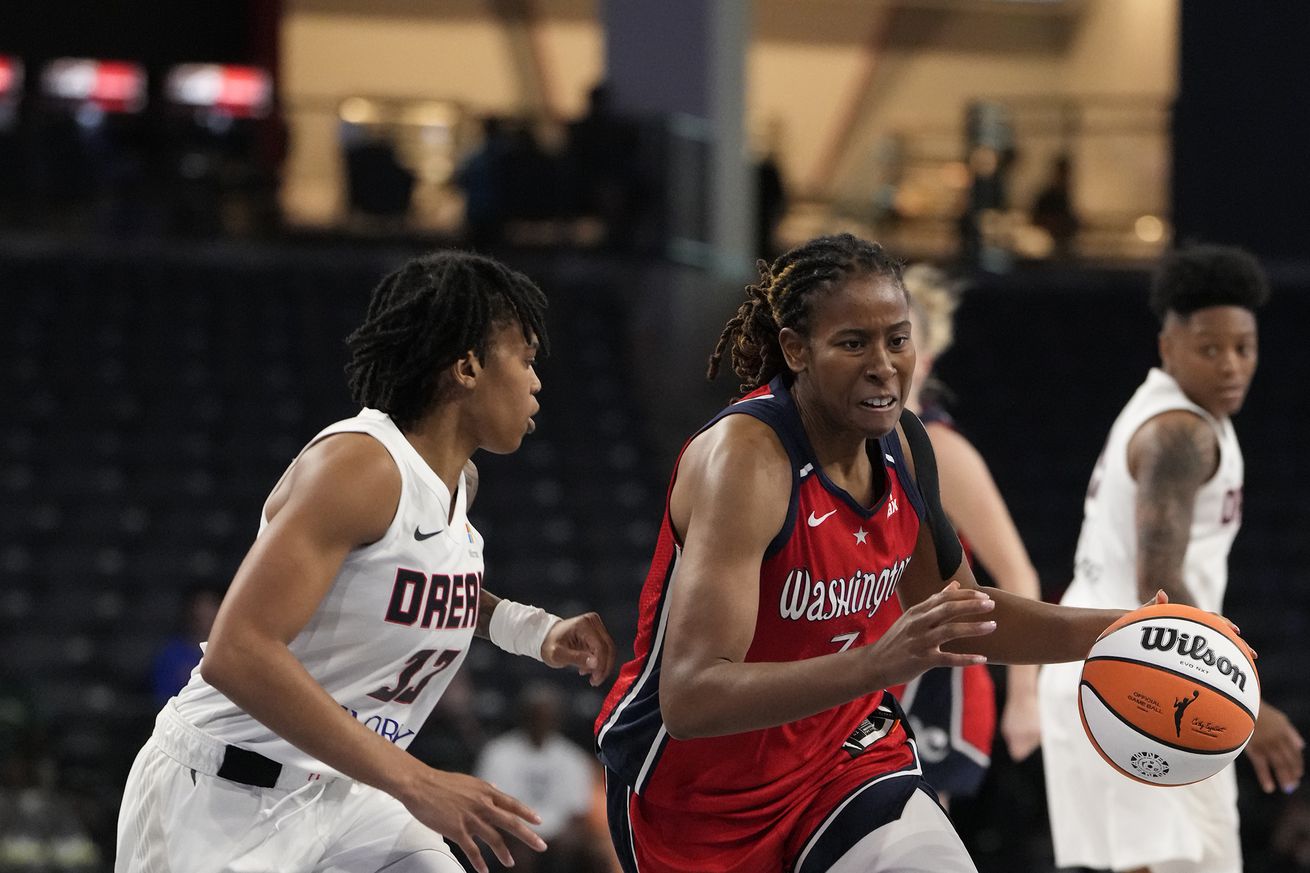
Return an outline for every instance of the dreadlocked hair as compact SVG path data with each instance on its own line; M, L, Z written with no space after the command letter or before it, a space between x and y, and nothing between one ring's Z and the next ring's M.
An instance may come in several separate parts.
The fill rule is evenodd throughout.
M812 300L818 295L835 288L848 279L861 276L884 276L901 285L901 264L878 244L844 233L815 238L788 251L769 264L763 260L757 261L760 281L746 287L747 299L727 323L709 360L706 378L715 379L725 352L730 354L732 369L741 381L739 391L742 396L768 382L787 368L778 337L781 328L790 328L803 335L808 331Z
M364 322L345 340L351 357L346 367L350 392L356 404L385 411L402 430L414 425L436 401L440 372L471 351L484 363L492 327L517 322L526 340L537 339L542 356L549 352L544 317L547 304L544 294L529 278L488 257L465 252L444 250L410 260L382 280L372 292Z

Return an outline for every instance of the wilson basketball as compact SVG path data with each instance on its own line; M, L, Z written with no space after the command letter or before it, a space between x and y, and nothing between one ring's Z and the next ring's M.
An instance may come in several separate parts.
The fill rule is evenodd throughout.
M1220 617L1190 606L1157 603L1126 614L1104 631L1092 648L1083 666L1078 694L1080 715L1088 737L1104 759L1126 776L1148 784L1178 786L1203 780L1220 771L1243 750L1250 738L1259 707L1260 685L1251 650Z

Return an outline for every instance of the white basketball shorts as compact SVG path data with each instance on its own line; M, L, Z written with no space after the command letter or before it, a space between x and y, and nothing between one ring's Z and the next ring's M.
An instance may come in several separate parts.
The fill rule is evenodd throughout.
M347 779L308 779L300 772L283 772L274 787L256 787L216 775L226 746L181 719L169 705L159 715L154 733L136 758L127 782L119 816L115 873L218 873L224 871L279 871L283 873L363 873L385 869L390 873L463 873L441 835L418 822L400 802L381 791Z

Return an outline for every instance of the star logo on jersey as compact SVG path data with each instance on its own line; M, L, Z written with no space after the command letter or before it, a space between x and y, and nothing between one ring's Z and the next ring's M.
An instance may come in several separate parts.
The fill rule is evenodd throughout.
M421 531L421 527L416 527L414 533L414 540L421 542L434 537L444 529L439 527L435 530L430 532L425 532Z
M894 495L889 498L887 513L887 518L889 518L898 511L898 505Z
M861 527L859 530L853 533L857 544L867 544L867 538L868 532Z
M807 520L809 527L816 527L823 523L829 517L836 512L836 508L818 517L812 510Z

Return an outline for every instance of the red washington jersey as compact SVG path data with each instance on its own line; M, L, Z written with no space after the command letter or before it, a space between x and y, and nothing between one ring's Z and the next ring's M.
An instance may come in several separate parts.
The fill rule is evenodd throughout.
M870 738L851 736L882 700L881 690L795 722L728 736L679 740L670 737L661 718L659 684L671 586L676 586L682 545L672 527L667 501L653 562L641 593L634 658L624 665L595 723L599 757L609 770L649 803L686 811L722 812L779 810L834 780L844 781L914 765L914 753L900 723L874 744ZM830 481L817 462L787 387L780 376L721 411L699 434L730 414L748 414L772 427L792 463L793 482L785 523L768 547L760 568L758 616L746 662L779 662L813 658L877 641L900 613L895 591L914 551L924 507L895 431L867 445L871 460L885 471L883 494L867 509Z

